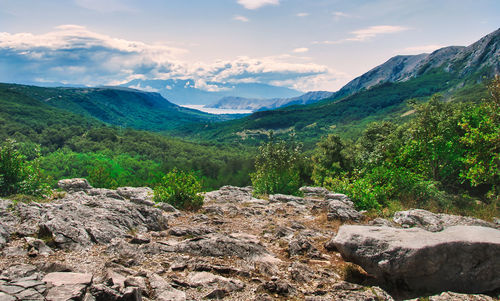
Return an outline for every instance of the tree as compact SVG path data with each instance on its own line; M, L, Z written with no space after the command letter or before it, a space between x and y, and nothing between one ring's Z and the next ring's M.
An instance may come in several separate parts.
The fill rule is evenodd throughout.
M0 149L0 195L5 196L13 194L24 194L37 196L41 196L48 192L48 186L42 176L38 164L39 150L37 147L34 152L36 153L34 160L30 162L26 161L26 157L18 150L18 144L13 140L8 139L4 142Z
M466 132L459 141L468 149L463 158L466 167L459 174L462 179L470 181L472 186L477 186L483 184L491 185L492 189L490 194L498 196L500 181L500 158L499 154L500 150L500 77L497 75L488 86L490 93L490 97L482 100L481 106L476 106L470 110L465 111L460 122L460 126Z
M343 172L346 172L351 170L352 159L347 149L348 145L337 135L331 134L318 143L313 156L312 159L314 165L312 175L314 182L318 185L322 185L325 178L330 177L335 178Z
M250 175L254 189L255 194L259 195L280 193L296 195L299 194L300 183L299 162L301 158L301 146L295 142L293 133L290 141L275 138L271 131L268 141L259 147L259 152L256 158L255 165L256 171Z

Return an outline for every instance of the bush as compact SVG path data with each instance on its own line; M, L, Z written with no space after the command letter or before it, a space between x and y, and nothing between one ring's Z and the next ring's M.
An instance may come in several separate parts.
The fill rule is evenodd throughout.
M33 149L36 154L34 160L28 162L25 157L18 149L18 144L13 140L7 139L0 148L0 195L5 196L16 194L24 194L34 196L42 196L48 192L48 186L41 174L38 163L39 152L38 148Z
M255 167L256 171L250 175L254 189L254 194L259 195L281 193L285 194L298 195L300 194L299 190L301 183L299 167L300 157L300 146L293 141L289 142L279 139L275 139L271 133L269 142L266 143L259 147L259 153L256 158Z
M197 176L192 172L186 172L180 171L175 168L162 178L161 183L154 188L154 202L165 202L170 204L179 209L190 210L195 210L200 208L203 204L203 196L200 194L202 186Z

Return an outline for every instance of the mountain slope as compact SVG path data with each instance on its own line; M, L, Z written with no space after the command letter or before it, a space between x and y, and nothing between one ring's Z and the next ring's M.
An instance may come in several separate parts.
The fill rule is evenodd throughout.
M321 91L312 91L304 94L300 96L289 98L254 99L239 97L225 97L214 103L206 106L210 108L228 109L251 110L258 111L275 109L287 106L296 105L301 105L310 104L329 97L333 95L333 92Z
M435 51L430 54L425 54L400 56L396 56L351 81L343 87L335 94L335 98L347 96L362 90L372 87L377 84L388 82L399 82L408 80L425 74L437 68L441 68L446 72L453 73L455 77L460 78L465 81L478 79L482 76L492 77L492 75L500 73L500 28L468 46L451 46L442 48Z
M107 123L124 127L157 131L167 130L188 123L221 121L230 119L233 117L222 115L214 115L190 109L180 107L166 100L159 94L124 88L109 87L95 88L46 88L31 86L2 84L2 89L6 89L11 91L39 101L51 106L84 116L89 116Z
M396 117L408 110L407 100L414 98L423 100L440 91L447 96L459 95L461 99L469 97L472 91L476 95L484 95L485 88L477 83L485 76L490 77L499 71L499 51L500 29L467 47L447 47L436 51L428 55L408 56L397 56L352 81L330 97L313 104L302 106L292 106L270 111L257 112L245 118L224 123L211 125L202 129L183 128L187 134L204 139L224 141L246 141L250 143L258 143L266 131L273 130L279 134L295 130L302 141L315 141L322 135L335 132L347 135L371 121Z

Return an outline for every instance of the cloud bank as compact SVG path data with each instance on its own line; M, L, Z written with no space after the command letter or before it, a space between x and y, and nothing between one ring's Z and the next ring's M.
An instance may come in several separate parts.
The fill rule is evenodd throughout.
M318 88L326 89L330 79L341 75L324 66L308 62L291 55L272 56L259 58L241 57L231 60L220 60L212 63L192 62L182 59L188 52L187 50L158 44L152 44L115 38L94 32L82 26L66 25L57 27L54 31L38 35L30 33L0 33L0 82L35 83L50 82L68 84L80 84L92 86L101 85L114 85L124 83L134 79L193 79L197 88L213 91L221 88L216 83L252 82L281 85L304 90L312 90ZM305 48L296 51L305 53Z
M252 10L254 10L267 5L279 5L280 1L281 0L239 0L236 2L241 5L247 9Z

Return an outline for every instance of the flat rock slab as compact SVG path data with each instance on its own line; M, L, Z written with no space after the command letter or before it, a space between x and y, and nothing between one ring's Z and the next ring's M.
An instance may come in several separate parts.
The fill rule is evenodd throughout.
M500 235L500 231L495 229L476 226L455 226L447 228L440 232L429 232L419 228L405 229L382 227L351 225L340 226L339 232L332 242L345 259L359 265L378 279L398 290L426 293L437 293L445 291L451 291L465 293L478 293L495 290L500 287Z
M100 196L91 196L83 192L67 193L64 198L50 203L39 204L35 203L26 204L18 203L15 208L22 222L18 227L18 231L24 231L23 235L43 237L50 241L52 246L63 249L77 250L90 248L93 244L109 244L115 237L126 237L133 230L138 232L155 231L160 231L167 228L167 219L159 209L148 206L136 204L127 200L121 200Z
M214 233L192 239L189 239L173 245L163 247L163 250L169 252L175 252L192 254L201 256L218 257L233 256L252 261L272 262L276 262L280 261L272 255L267 250L259 241L255 236L242 233L234 233L226 236L219 233Z
M55 273L50 273L46 275L43 279L44 282L52 284L53 286L70 285L82 284L83 285L89 285L92 281L92 274L84 273L62 272L53 272Z

